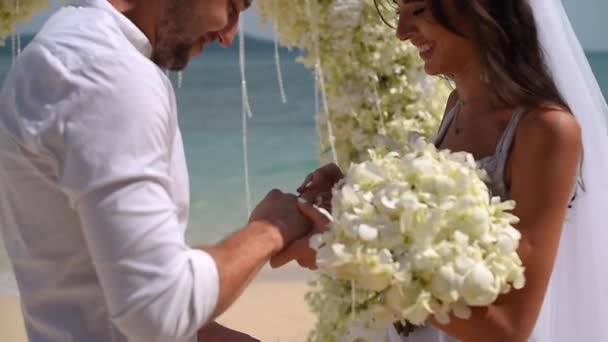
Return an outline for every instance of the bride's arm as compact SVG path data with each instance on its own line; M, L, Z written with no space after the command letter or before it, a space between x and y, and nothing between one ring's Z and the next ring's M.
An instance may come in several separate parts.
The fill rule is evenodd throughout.
M495 304L488 307L474 309L470 320L461 320L453 317L450 324L444 325L434 322L437 327L464 342L502 342L513 342L526 341L534 327L542 304L557 252L562 228L569 203L576 180L582 148L580 128L571 114L557 110L545 110L527 115L522 121L518 130L507 170L512 197L518 204L514 212L521 220L517 227L522 236L518 252L526 269L526 286L521 290L514 291L500 297Z

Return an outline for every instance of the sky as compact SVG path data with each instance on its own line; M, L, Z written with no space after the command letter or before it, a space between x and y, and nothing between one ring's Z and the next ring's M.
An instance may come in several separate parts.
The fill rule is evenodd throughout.
M575 31L585 49L591 51L604 51L608 52L608 21L605 17L608 12L608 0L562 0ZM259 37L271 39L272 36L270 30L261 28L258 23L258 19L254 8L246 12L244 17L246 30L249 34ZM32 22L23 27L21 31L30 33L36 31L49 16L50 11L34 18ZM58 1L52 0L56 8ZM300 1L298 0L284 0L287 1Z

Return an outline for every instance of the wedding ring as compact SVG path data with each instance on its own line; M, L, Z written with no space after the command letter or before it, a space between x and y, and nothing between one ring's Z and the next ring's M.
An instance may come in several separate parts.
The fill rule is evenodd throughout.
M318 195L315 199L315 204L318 206L322 206L323 202L323 197L320 195Z

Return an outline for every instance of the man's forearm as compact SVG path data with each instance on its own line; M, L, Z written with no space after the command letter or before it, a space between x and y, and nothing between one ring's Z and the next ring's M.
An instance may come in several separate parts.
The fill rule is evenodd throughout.
M268 260L282 248L282 239L278 229L266 222L253 222L215 246L202 248L213 257L217 265L220 283L219 299L213 317L219 316L234 302Z

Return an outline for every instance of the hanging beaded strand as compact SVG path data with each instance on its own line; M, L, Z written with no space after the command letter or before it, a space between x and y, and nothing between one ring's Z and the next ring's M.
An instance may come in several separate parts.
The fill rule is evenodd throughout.
M13 24L11 36L11 49L12 63L14 64L20 52L20 44L21 46L18 24L17 24L19 13L19 0L14 0L13 15Z
M13 31L11 34L11 46L12 52L11 50L12 61L13 65L15 63L17 54L16 51L17 44L16 41L16 36L15 29L13 29Z
M179 71L178 74L178 81L177 86L178 84L178 89L181 89L182 88L183 78L183 71Z
M17 53L16 57L18 57L22 51L21 42L21 37L19 29L19 25L15 24L15 31L17 47L16 48L16 53ZM15 0L15 19L17 20L19 16L20 12L20 2L19 0Z
M274 39L274 55L276 67L278 83L282 103L286 103L287 101L284 85L282 73L279 45L279 17L277 14L276 19L273 23ZM279 11L279 0L275 0L273 4L275 13Z
M245 184L245 198L248 217L252 210L251 199L250 178L249 174L248 151L248 131L247 127L248 119L252 118L253 115L251 109L249 99L246 79L245 58L245 43L244 20L241 16L239 23L239 61L241 77L242 110L242 134L243 156L243 161Z

